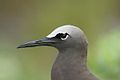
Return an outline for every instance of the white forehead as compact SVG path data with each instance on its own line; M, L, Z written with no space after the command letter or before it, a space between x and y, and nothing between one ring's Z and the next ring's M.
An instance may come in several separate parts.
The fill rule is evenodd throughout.
M78 33L82 32L79 28L72 25L64 25L62 26L61 26L57 28L51 33L46 37L49 37L50 38L55 36L59 33L66 33L71 34L76 33L80 34Z

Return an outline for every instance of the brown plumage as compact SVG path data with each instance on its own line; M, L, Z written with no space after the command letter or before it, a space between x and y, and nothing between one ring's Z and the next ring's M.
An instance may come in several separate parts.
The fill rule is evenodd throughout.
M98 80L95 76L90 73L87 67L87 48L88 44L87 40L83 31L77 27L76 27L72 25L66 25L62 26L56 29L45 38L43 39L32 41L26 43L22 45L18 46L18 48L22 48L38 46L51 46L57 48L59 52L55 62L54 62L51 73L51 80Z

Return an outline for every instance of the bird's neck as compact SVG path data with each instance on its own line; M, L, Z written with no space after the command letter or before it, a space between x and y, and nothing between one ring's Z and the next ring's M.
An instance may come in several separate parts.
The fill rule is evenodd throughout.
M56 60L59 61L64 64L64 62L67 62L69 64L69 61L70 63L74 64L73 66L76 66L76 64L82 65L81 67L83 67L86 66L86 59L87 59L87 49L86 50L81 50L81 49L75 50L75 49L66 49L66 50L62 50L60 51ZM67 66L67 65L66 65ZM71 66L72 66L72 65Z
M68 49L64 50L60 51L60 52L57 57L52 69L52 80L75 80L73 79L80 76L80 74L81 74L86 71L87 71L86 63L87 55L87 49L85 50L80 50L82 49L76 50L71 49Z

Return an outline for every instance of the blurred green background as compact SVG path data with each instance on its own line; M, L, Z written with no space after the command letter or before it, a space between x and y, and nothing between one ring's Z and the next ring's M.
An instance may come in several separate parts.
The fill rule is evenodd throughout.
M85 32L89 42L88 61L88 66L92 73L94 74L102 80L120 80L120 1L118 0L0 0L0 80L50 80L50 78L51 68L56 56L57 56L57 51L55 48L47 47L41 47L22 49L16 49L16 46L25 42L28 41L41 38L45 36L50 33L53 29L59 26L66 24L72 24L77 26L81 28Z

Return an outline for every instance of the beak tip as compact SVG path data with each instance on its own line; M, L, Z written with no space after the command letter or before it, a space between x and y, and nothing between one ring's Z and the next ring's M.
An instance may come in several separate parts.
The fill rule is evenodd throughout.
M25 46L24 45L20 45L16 47L17 49L21 48L25 48Z
M18 46L16 47L17 49L22 48L21 46Z

